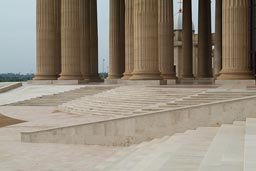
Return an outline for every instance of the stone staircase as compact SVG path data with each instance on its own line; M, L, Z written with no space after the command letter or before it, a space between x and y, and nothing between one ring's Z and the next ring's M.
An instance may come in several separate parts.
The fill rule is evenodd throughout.
M107 116L111 119L116 118L131 116L142 115L150 113L162 112L162 111L179 109L189 107L230 100L237 99L245 97L256 96L256 91L247 91L243 90L235 91L220 90L192 89L179 89L155 87L139 86L124 86L117 88L97 94L93 96L86 97L86 96L63 104L59 106L59 110L69 113L82 114L91 114L96 115Z
M86 86L88 87L84 87L73 90L63 92L49 95L45 95L27 100L14 103L10 104L7 105L11 106L57 106L66 102L80 98L84 96L91 96L95 94L100 93L107 90L114 88L113 86Z
M183 133L178 133L170 137L167 136L159 139L155 139L149 142L144 142L140 144L131 146L119 151L109 158L97 165L93 170L96 171L128 171L132 170L137 171L167 171L171 170L176 171L236 171L252 171L256 170L256 119L247 119L247 122L235 122L232 124L225 124L220 127L201 127L194 130L190 130Z

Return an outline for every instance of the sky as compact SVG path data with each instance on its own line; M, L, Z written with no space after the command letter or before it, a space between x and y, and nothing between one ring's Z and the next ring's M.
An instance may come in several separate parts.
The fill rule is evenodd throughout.
M0 73L35 73L36 68L36 0L5 0L7 1L0 0L0 68ZM109 41L109 0L98 0L98 22L99 44L99 71L102 72L103 70L103 59L105 59L104 67L104 71L108 71ZM198 24L198 0L192 0L193 6L193 21L197 32ZM177 14L180 7L179 0L174 0L174 15ZM212 20L214 25L215 0L212 0ZM213 32L214 32L214 27L212 28Z

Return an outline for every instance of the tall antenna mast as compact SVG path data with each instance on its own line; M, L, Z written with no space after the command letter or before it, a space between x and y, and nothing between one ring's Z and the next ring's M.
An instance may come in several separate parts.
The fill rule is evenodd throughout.
M182 13L182 10L183 6L182 8L183 2L183 0L179 0L178 2L180 5L179 13Z

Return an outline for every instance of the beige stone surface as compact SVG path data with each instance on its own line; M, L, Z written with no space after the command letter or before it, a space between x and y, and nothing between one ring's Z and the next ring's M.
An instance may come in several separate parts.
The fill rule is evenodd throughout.
M222 68L222 0L216 0L216 4L215 19L215 40L214 57L214 77L217 77Z
M223 18L222 22L223 26L223 46L222 44L223 51L223 55L222 62L223 68L220 73L218 79L223 80L244 80L253 79L254 77L251 70L249 68L250 64L249 63L248 53L249 47L249 12L248 14L249 6L249 1L245 0L241 0L240 3L234 3L234 0L227 0L223 2ZM231 18L237 18L231 21ZM227 13L227 9L229 12Z
M121 78L125 80L126 80L130 78L134 69L134 5L134 0L125 0L125 70L124 77Z
M158 37L159 45L158 43L159 51L159 68L163 79L176 79L176 77L174 69L174 53L173 49L174 47L174 43L173 36L174 38L173 31L173 1L171 0L159 0L158 3L158 8L159 6L158 13Z
M61 3L61 51L62 59L61 57L62 64L62 68L61 66L62 71L59 80L81 80L82 78L81 69L80 71L81 66L80 59L80 32L79 5L79 0L62 0Z
M158 0L134 0L134 29L135 27L134 34L134 67L133 76L129 79L136 80L159 80L163 78L160 75L159 67L158 48Z
M119 0L110 0L110 25L109 52L109 68L108 79L119 79L122 77L122 73L123 74L121 65L123 60L124 56L122 56L122 50L121 46L122 46L121 40L122 38L121 31L122 33L121 29L120 24L121 26L121 1Z
M80 47L81 45L80 52L81 67L81 71L83 78L83 79L88 80L90 79L90 68L91 68L90 64L91 60L90 59L91 55L90 52L91 48L90 29L91 22L90 21L90 0L80 0Z
M36 49L37 63L37 69L36 74L34 79L37 80L52 80L57 79L58 75L57 70L57 64L60 57L59 49L58 28L59 30L58 21L59 20L56 16L60 17L59 16L59 5L58 0L37 0L37 5L36 3L37 11L37 19L36 23L37 23L36 27L37 35L36 39L37 41Z

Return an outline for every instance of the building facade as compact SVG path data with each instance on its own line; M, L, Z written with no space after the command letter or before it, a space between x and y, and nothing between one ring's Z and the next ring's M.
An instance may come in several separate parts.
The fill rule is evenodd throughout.
M173 0L110 0L110 7L109 74L107 79L112 80L120 79L129 80L146 80L177 79L176 75L175 65L178 65L180 70L178 76L182 79L203 79L214 78L222 80L251 80L255 79L256 33L256 28L255 11L256 5L254 1L242 0L216 0L216 32L214 36L214 58L212 58L211 7L211 0L199 0L199 15L198 36L193 35L192 12L192 0L187 0L183 2L182 29L182 34L178 36L182 37L182 60L175 64L174 51L175 43L173 39L174 35L173 6ZM37 72L34 80L86 80L93 81L98 79L98 44L97 21L97 0L37 0ZM196 43L197 48L194 49L195 39L197 39ZM195 63L195 52L197 57L195 65Z

